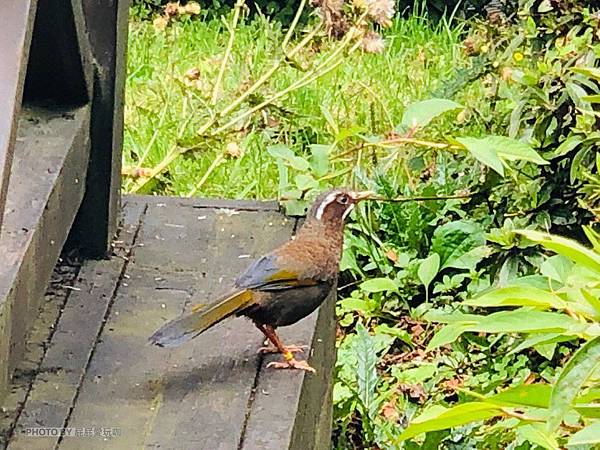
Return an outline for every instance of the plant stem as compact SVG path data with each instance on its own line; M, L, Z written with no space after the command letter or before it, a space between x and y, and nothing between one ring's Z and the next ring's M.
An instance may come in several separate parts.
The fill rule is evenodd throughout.
M369 86L359 80L358 83L361 87L367 91L376 102L380 104L388 122L391 131L394 129L394 124L390 114L382 100Z
M287 32L282 43L282 48L284 52L286 47L289 42L296 27L303 11L306 4L306 0L302 0L299 6Z
M343 57L332 63L331 63L347 46L354 36L353 30L350 30L333 53L326 58L318 67L284 89L273 95L259 104L235 117L224 125L215 130L212 134L215 135L220 133L259 110L291 92L304 86L310 83L334 69L343 61ZM326 67L329 63L332 66Z
M222 81L224 74L232 49L235 37L235 34L240 15L241 9L245 2L245 0L238 0L234 7L234 16L229 30L230 34L227 46L213 90L211 100L211 105L215 105L217 101Z
M206 171L201 179L197 184L185 197L193 197L201 188L207 180L212 173L224 159L224 154L219 154L214 160Z
M269 80L274 73L278 70L285 59L281 58L275 62L275 64L266 72L251 86L233 102L219 113L219 117L225 116L239 105L249 96L253 93L267 81ZM302 41L287 54L287 57L291 58L293 56L303 48L316 34L320 29L322 25L321 21ZM214 123L214 119L210 124ZM199 132L198 134L203 134Z
M374 143L366 143L365 146L380 146L382 147L397 144L410 144L429 147L433 148L444 149L462 149L463 147L456 145L446 143L430 141L420 139L416 139L411 137L396 137L393 138Z

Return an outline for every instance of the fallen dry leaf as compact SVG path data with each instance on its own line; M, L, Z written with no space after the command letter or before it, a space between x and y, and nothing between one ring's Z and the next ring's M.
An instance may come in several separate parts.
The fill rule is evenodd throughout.
M455 393L462 386L463 382L464 381L460 378L453 378L442 383L443 390L451 393Z
M407 395L410 399L415 401L421 404L424 403L427 398L427 394L421 384L416 384L400 383L397 388L403 393Z
M396 423L400 420L400 416L396 408L396 402L394 398L383 405L382 410L381 408L381 413L384 418L390 422Z
M397 254L393 249L390 249L386 251L385 255L388 259L394 263L396 263L398 259L398 255Z
M196 80L200 78L201 73L199 68L195 67L189 69L185 72L184 77L188 80Z

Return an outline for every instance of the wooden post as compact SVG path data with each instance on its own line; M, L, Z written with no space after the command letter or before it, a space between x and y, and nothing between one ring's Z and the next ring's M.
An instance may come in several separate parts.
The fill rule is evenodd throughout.
M31 38L33 19L35 15L36 0L5 0L2 5L2 14L0 14L0 52L3 60L0 66L0 98L3 106L0 116L0 229L2 228L2 224L14 149L17 118L23 94L23 88L27 63L27 57Z
M123 134L123 118L124 86L126 73L125 54L127 39L128 0L83 0L83 10L94 63L93 93L91 115L91 149L85 196L70 236L69 245L79 248L84 256L95 257L106 257L110 249L110 243L116 231L120 201L121 165Z

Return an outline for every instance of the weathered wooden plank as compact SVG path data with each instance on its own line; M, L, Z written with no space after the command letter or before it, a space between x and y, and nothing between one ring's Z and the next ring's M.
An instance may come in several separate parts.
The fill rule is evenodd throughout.
M128 269L128 284L120 289L100 343L97 347L69 423L69 427L100 426L122 428L120 436L107 441L78 438L64 438L59 449L131 448L224 449L237 448L243 429L247 406L257 373L259 358L256 352L263 339L250 322L242 318L226 321L185 346L171 350L147 346L147 337L166 320L176 316L190 300L205 301L225 289L250 260L289 238L293 222L272 211L222 211L164 204L157 198L158 204L150 206L145 217L134 259Z
M215 198L200 198L160 197L149 195L136 195L127 197L132 198L136 198L143 199L149 203L158 203L171 206L191 207L199 209L207 208L212 209L216 208L231 209L239 211L280 211L280 207L278 201L244 200L235 200Z
M14 143L17 124L17 119L22 99L26 68L36 6L36 0L5 0L2 5L2 14L0 14L0 53L3 57L0 66L0 102L3 106L0 116L0 228L1 230L14 150Z
M41 109L29 108L24 110L20 118L13 171L14 177L9 187L3 227L0 236L0 253L4 258L3 269L0 273L0 395L5 390L10 371L22 353L25 335L41 300L51 273L82 198L88 155L88 143L86 131L89 126L89 113L86 107L67 112L62 111L52 112Z
M297 450L325 450L331 448L331 419L333 371L335 360L335 290L326 303L310 316L292 326L280 329L279 334L285 343L310 345L311 350L309 363L317 370L317 374L312 374L284 371L276 371L266 368L267 362L281 357L277 355L266 357L260 371L254 399L250 407L244 438L240 449L249 450L257 449L266 450L292 449Z
M101 297L101 286L89 287L95 271L100 267L103 275L95 284L114 286L117 269L104 266L112 261L88 262L81 281L67 305L23 411L10 449L113 449L136 448L197 449L326 449L330 441L331 405L331 371L335 354L334 341L333 298L313 316L279 331L287 343L312 343L311 363L318 369L317 375L267 369L264 365L277 356L261 357L255 353L264 339L248 320L241 318L227 320L181 348L170 350L147 346L147 337L166 320L176 316L193 303L215 298L250 261L288 238L295 223L272 211L235 210L230 203L219 209L195 208L195 200L178 204L157 197L148 208L132 254L112 303ZM30 438L19 432L29 426L67 427L71 430L99 429L118 430L120 434L111 438L98 437ZM147 197L136 197L136 204L143 205ZM102 331L97 340L91 339L101 327ZM102 310L108 315L104 327Z
M129 0L83 0L83 9L89 41L95 64L93 97L92 102L91 152L86 193L71 236L70 244L77 247L89 257L104 257L109 251L110 243L116 231L117 220L120 203L121 164L123 133L123 117L124 89L126 72L125 57L128 30L127 25Z
M44 301L27 337L26 346L22 359L15 368L8 391L2 402L2 413L0 417L0 448L6 447L31 388L32 382L38 373L48 345L63 308L72 292L72 287L79 272L80 263L69 258L61 260L53 272L49 287L45 295Z
M121 279L123 269L128 260L146 204L139 202L128 202L124 214L124 223L119 235L118 244L115 249L117 256L110 260L98 261L86 261L80 271L77 283L63 311L49 346L46 351L30 391L15 427L14 435L10 442L9 449L41 449L54 448L58 441L58 436L44 438L34 437L25 433L26 429L43 426L61 428L67 422L107 313Z

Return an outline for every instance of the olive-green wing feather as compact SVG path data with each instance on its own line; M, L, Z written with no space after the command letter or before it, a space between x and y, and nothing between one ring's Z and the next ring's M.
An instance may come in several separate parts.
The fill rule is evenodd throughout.
M254 262L236 281L236 286L242 289L275 290L279 290L292 288L300 286L315 285L316 281L309 279L303 279L297 270L287 267L275 254L271 254L262 257Z

